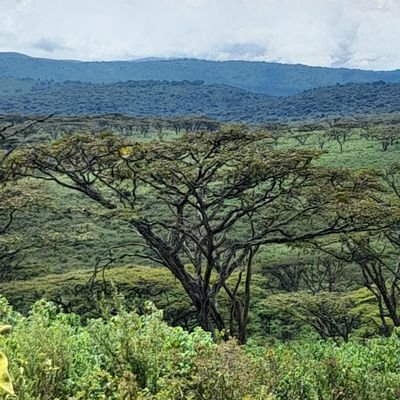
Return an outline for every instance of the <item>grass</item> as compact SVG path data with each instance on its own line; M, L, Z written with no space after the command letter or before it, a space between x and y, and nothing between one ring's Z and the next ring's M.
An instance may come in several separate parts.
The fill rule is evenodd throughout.
M380 169L400 160L400 143L398 143L384 152L379 142L359 137L358 133L354 133L343 145L343 152L341 153L337 141L329 141L324 145L323 153L318 161L319 165L336 168L345 168L355 170L369 168ZM303 147L294 139L286 136L279 140L278 148L298 148L319 149L318 144L313 137Z

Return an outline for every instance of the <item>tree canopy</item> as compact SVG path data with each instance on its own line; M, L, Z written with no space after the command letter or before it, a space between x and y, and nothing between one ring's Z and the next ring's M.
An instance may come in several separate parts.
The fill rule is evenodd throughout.
M123 220L131 226L133 241L127 245L127 250L166 267L182 285L197 311L199 322L203 328L224 330L244 342L249 313L253 262L260 248L273 244L293 244L340 233L374 230L390 211L375 200L374 194L379 188L375 180L367 174L356 175L349 172L316 166L313 162L320 154L313 150L277 150L272 147L273 139L268 133L249 131L236 125L211 133L202 132L188 134L169 142L136 142L113 135L72 135L50 144L44 143L15 151L7 162L7 168L16 176L34 177L51 181L70 189L81 193L106 209L108 218ZM218 303L223 292L230 305L230 316L223 315Z

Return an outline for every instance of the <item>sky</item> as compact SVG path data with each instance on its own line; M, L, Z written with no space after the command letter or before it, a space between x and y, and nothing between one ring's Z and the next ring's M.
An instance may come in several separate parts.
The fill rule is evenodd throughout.
M382 70L400 69L400 0L0 0L0 51L20 52L33 56L60 59L101 60L125 60L149 57L188 57L217 60L235 59L261 61Z

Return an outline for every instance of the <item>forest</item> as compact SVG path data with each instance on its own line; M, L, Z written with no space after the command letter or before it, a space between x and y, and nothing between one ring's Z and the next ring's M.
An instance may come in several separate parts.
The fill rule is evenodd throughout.
M197 399L201 400L290 399L398 399L400 395L399 335L400 257L400 113L386 112L298 120L228 123L206 116L129 116L120 114L59 116L39 111L34 115L7 114L0 121L0 173L1 189L0 220L1 331L0 386L5 398L34 399ZM375 93L392 84L366 84ZM356 99L358 85L338 86L348 89ZM310 101L323 89L314 89L307 94ZM128 84L149 91L148 83ZM188 84L179 83L179 91Z
M203 81L128 81L108 84L76 81L57 82L44 80L0 78L0 113L43 114L55 114L61 116L91 116L118 113L134 117L152 117L167 118L183 116L207 116L218 121L235 123L242 122L251 123L282 122L371 115L397 112L400 108L400 83L387 83L383 81L364 83L352 83L316 88L286 97L275 97L261 93L252 92L224 84L207 84Z

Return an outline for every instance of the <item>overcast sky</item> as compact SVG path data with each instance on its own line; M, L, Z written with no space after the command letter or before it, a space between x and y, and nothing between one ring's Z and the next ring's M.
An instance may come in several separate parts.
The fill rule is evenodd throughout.
M229 59L259 60L327 66L376 69L400 69L400 0L0 0L0 51L15 51L41 57L88 60L122 60L147 57L191 57L222 60Z

